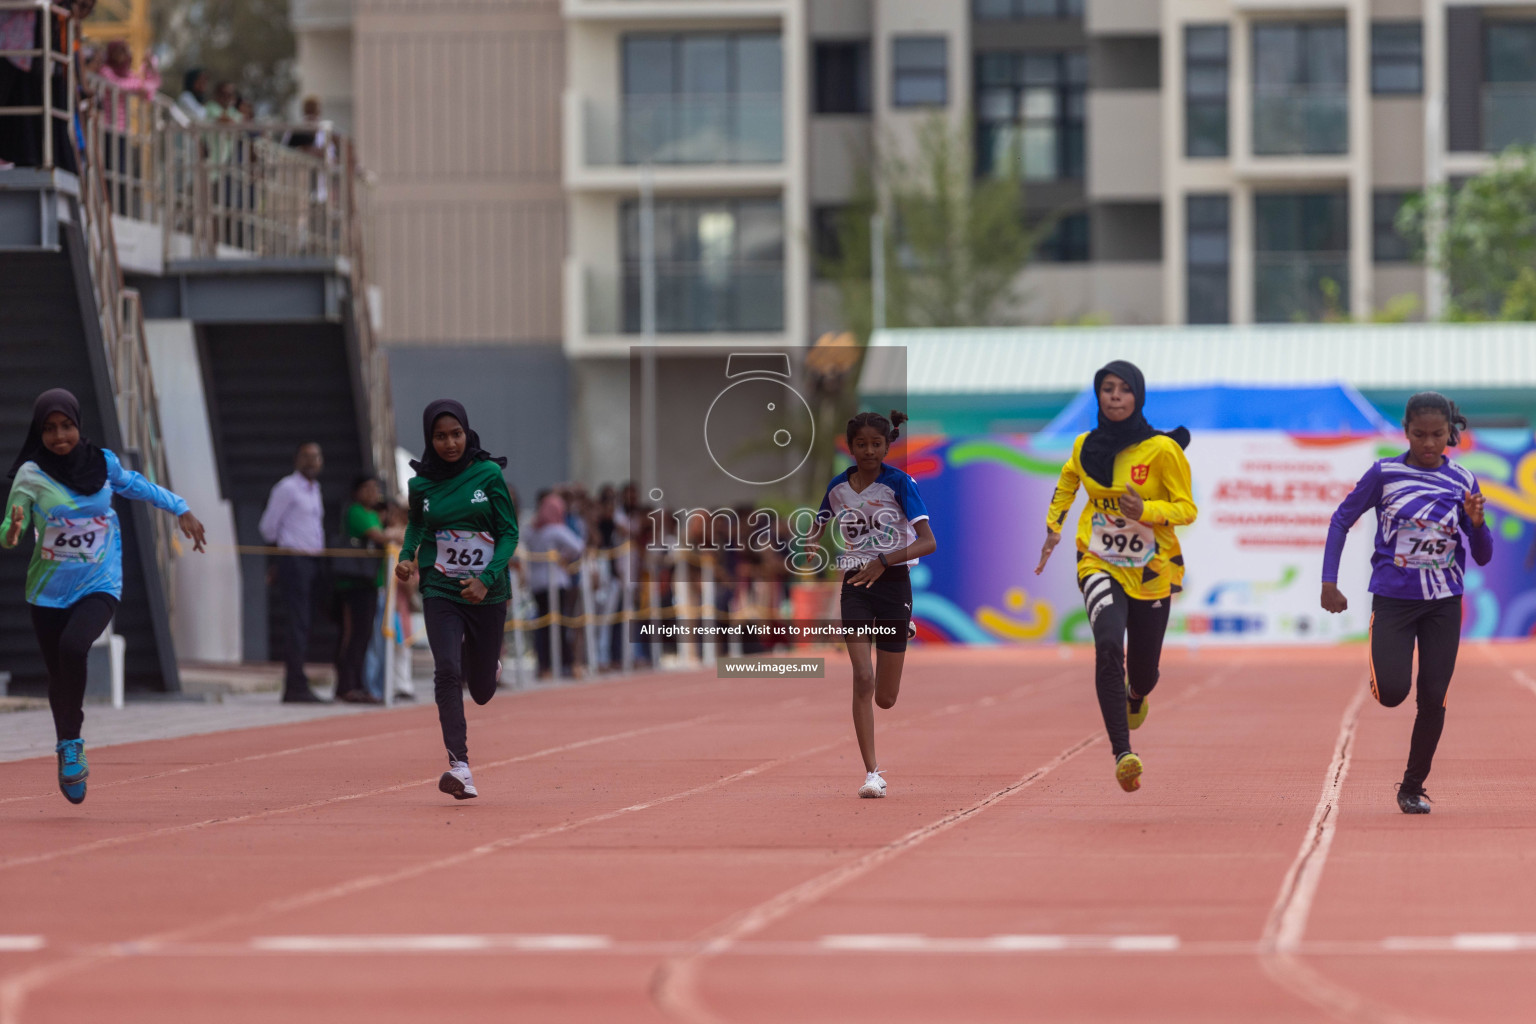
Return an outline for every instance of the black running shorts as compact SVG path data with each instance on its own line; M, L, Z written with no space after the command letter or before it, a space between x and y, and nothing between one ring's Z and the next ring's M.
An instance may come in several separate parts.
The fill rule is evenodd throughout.
M882 575L869 586L850 586L846 581L856 574L853 570L845 573L841 594L841 613L844 626L875 624L885 627L895 627L895 637L878 637L874 643L877 650L903 654L908 644L908 626L911 620L912 596L910 576L906 566L898 565L887 568Z

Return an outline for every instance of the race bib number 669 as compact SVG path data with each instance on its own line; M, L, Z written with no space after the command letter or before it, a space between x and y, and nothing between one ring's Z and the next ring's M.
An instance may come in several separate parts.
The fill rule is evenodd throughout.
M62 519L50 522L43 530L40 546L41 558L49 561L92 563L104 558L113 526L105 516L73 519Z

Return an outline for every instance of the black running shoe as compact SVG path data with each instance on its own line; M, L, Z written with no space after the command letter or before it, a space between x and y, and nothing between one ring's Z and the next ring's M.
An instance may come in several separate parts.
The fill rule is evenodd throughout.
M1402 812L1406 814L1427 814L1431 812L1430 799L1422 789L1411 790L1400 783L1397 794L1397 803Z

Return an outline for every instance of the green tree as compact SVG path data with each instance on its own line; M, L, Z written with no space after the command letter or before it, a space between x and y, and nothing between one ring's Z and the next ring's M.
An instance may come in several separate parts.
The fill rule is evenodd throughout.
M837 287L841 323L847 334L813 353L809 368L815 382L814 414L819 436L835 439L857 407L856 388L873 325L871 219L878 209L885 213L885 323L891 327L945 327L995 325L1015 316L1020 298L1016 282L1040 239L1054 227L1053 220L1029 229L1024 224L1024 195L1017 152L1004 175L976 177L973 138L969 130L953 128L937 114L920 127L915 156L909 159L886 157L859 172L853 199L837 220L838 255L818 260L818 272ZM817 445L808 479L819 483L830 475L837 451L831 442Z
M1397 229L1415 245L1420 256L1445 275L1449 292L1447 320L1536 320L1536 147L1512 147L1499 156L1493 167L1456 188L1438 186L1410 199L1398 214ZM1429 230L1436 211L1443 211L1443 229L1438 232Z
M289 0L155 0L150 13L156 49L163 54L164 91L175 95L181 91L182 77L189 68L202 67L208 74L210 90L220 81L228 80L261 112L282 118L297 86L294 77L295 40L289 24Z
M1001 176L976 178L973 137L967 129L952 129L942 116L935 115L920 128L915 158L886 157L860 173L854 197L838 219L838 256L819 260L820 273L837 285L842 324L864 344L872 330L871 239L870 220L878 208L886 212L885 252L886 324L892 327L940 327L989 325L1003 322L1014 313L1019 298L1016 283L1038 241L1055 225L1051 221L1030 230L1023 225L1023 186L1017 172L1019 160L1008 161L1009 171Z

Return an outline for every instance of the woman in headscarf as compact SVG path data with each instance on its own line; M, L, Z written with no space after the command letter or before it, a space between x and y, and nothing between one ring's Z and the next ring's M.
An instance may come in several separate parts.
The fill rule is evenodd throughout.
M29 526L37 538L29 566L25 590L37 638L50 677L49 698L56 728L59 786L68 801L78 804L85 799L89 770L81 736L88 650L113 617L123 590L122 539L112 500L114 494L148 502L177 516L181 530L200 552L204 549L204 529L182 498L122 466L116 454L82 437L79 404L70 391L55 389L45 392L35 401L29 433L10 470L11 487L0 547L15 548Z
M1143 764L1130 747L1129 730L1139 728L1148 714L1147 698L1158 682L1160 657L1172 596L1180 590L1185 566L1174 527L1194 523L1198 511L1192 497L1190 468L1184 453L1190 434L1182 427L1166 433L1155 430L1143 416L1146 392L1142 372L1130 362L1116 360L1097 371L1093 381L1099 412L1096 429L1077 437L1071 457L1064 465L1048 512L1047 535L1035 574L1040 574L1060 540L1061 530L1081 483L1089 498L1080 516L1077 533L1077 576L1096 645L1096 692L1116 763L1116 779L1127 793L1139 788Z
M416 474L408 485L409 517L396 577L406 583L419 571L426 630L434 660L435 695L450 768L440 777L439 790L461 800L478 796L469 767L462 690L465 681L476 704L488 703L497 687L510 585L507 566L518 542L518 522L502 472L507 460L485 453L461 403L441 399L428 404L423 417L425 446L422 459L410 463Z

